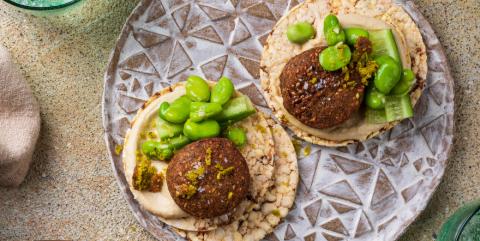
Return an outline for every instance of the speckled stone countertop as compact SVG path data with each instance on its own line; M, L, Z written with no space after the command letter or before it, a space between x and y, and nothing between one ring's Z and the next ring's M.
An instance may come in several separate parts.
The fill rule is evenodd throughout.
M84 0L80 4L62 13L44 18L24 13L0 0L0 43L7 47L25 75L41 105L42 131L34 156L34 162L25 182L17 189L0 189L0 240L64 239L85 240L154 240L151 236L138 225L117 187L105 149L101 119L101 105L104 71L111 50L126 18L139 0ZM480 140L480 96L479 92L480 54L478 43L480 36L480 2L476 0L416 0L416 4L432 25L445 48L455 81L456 109L456 138L444 179L425 211L400 240L405 241L433 240L433 236L447 216L464 203L480 197L480 161L478 161Z

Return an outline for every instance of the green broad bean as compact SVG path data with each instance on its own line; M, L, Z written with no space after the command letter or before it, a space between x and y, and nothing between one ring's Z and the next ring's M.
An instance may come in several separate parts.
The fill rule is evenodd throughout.
M198 123L193 121L189 119L185 123L183 132L185 136L187 136L190 140L194 141L205 138L215 137L219 135L220 133L220 126L217 121L213 120L206 120Z
M156 149L158 142L148 140L150 141L145 141L141 146L142 153L144 154L148 157L155 157L156 155Z
M166 119L165 117L165 113L166 113L168 108L170 107L170 103L165 101L166 102L162 102L159 108L159 113L158 111L160 118L161 118L165 120Z
M142 151L142 153L146 155L147 157L151 159L166 160L170 159L173 155L173 151L170 145L168 144L158 142L149 140L144 142L141 147Z
M241 128L235 127L231 127L226 130L225 136L235 144L235 145L240 147L246 144L247 140L247 137L245 131Z
M191 142L189 138L184 135L180 135L174 138L170 139L169 143L171 147L175 150L179 150L180 149Z
M374 83L377 90L382 93L388 95L390 92L400 80L402 71L399 63L391 57L387 55L383 55L374 59L379 66L374 79Z
M218 114L222 111L222 107L221 104L217 103L196 102L195 102L192 102L190 106L190 116L189 114L190 120L191 120L195 122L199 122L207 119Z
M328 47L321 52L319 58L320 65L322 66L324 70L329 71L334 71L338 70L347 65L348 65L351 59L351 52L349 47L345 44L339 44L337 45Z
M217 103L221 105L225 104L232 96L234 92L234 86L232 82L229 78L225 77L221 77L218 81L213 88L211 92L211 97L210 102L215 103Z
M401 80L397 83L393 89L392 88L391 94L396 95L404 95L409 93L412 89L415 83L415 76L414 72L410 69L404 69L403 72Z
M287 37L290 42L298 44L302 44L306 42L311 39L313 39L315 35L315 30L311 23L305 22L298 22L296 23L288 26L287 29Z
M345 30L344 28L346 39L346 41L348 45L353 46L356 44L358 38L361 37L369 38L369 34L367 30L360 28L346 28Z
M329 46L333 46L340 42L345 42L346 36L344 31L338 19L335 15L329 14L331 15L326 16L324 20L324 24L323 28L324 36Z
M179 135L184 132L183 131L183 124L179 124L171 123L161 118L157 118L156 123L156 127L159 138L162 140L169 138L172 138Z
M385 108L385 95L382 93L378 92L375 88L375 87L372 86L368 88L365 95L365 104L370 108L376 110L381 110Z
M208 102L210 98L210 87L206 81L202 78L198 76L194 75L192 75L187 78L186 89L186 95L193 101L204 102Z
M177 99L167 106L165 102L161 104L160 109L160 117L169 122L178 124L183 123L188 119L190 111L190 107L191 101L188 97L184 96L182 96Z

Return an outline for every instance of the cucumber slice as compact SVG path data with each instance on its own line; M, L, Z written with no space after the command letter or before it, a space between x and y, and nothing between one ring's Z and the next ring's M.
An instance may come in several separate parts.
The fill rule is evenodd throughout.
M383 55L387 55L391 57L399 63L402 64L401 59L395 39L394 35L391 29L385 29L379 30L369 31L369 38L372 43L372 56L377 57Z
M367 122L373 124L378 124L385 123L387 122L386 117L385 110L381 109L382 110L377 110L369 108L367 108L365 113Z
M413 116L413 110L410 97L409 95L404 95L402 96L388 96L386 97L385 108L386 120L389 122L409 118Z
M156 126L158 134L161 140L162 140L175 137L179 135L183 132L183 124L176 124L168 122L159 117L156 121Z
M170 139L169 143L175 151L180 149L191 142L189 138L184 135L180 135L174 138Z
M255 108L247 96L241 96L232 99L225 104L222 111L218 115L213 118L220 122L226 122L224 121L235 122L241 120L256 112Z

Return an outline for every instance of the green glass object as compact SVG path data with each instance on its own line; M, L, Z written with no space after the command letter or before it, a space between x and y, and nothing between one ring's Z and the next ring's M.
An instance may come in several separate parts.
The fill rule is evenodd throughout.
M476 241L480 240L480 200L477 200L466 205L459 209L451 216L447 220L443 225L437 237L437 241Z
M79 0L5 0L6 2L16 6L24 9L35 10L50 10L63 8L67 6L69 6L75 3L81 1Z

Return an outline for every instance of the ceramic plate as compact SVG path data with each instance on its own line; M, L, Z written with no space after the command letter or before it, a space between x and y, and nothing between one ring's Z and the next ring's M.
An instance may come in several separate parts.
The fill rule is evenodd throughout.
M425 207L441 180L452 144L453 130L453 83L443 50L430 25L410 1L398 1L412 17L420 28L427 47L429 68L427 86L415 109L415 118L404 121L393 129L377 137L364 142L340 148L328 148L302 143L304 149L299 154L300 182L294 207L285 220L266 240L369 240L395 240L420 213ZM240 0L198 1L162 0L142 0L128 19L113 51L106 73L103 106L105 137L112 162L112 166L120 188L139 223L160 240L180 239L171 230L154 216L140 207L130 192L123 173L121 158L115 151L116 146L121 145L130 121L142 104L155 92L192 74L200 75L214 81L224 74L232 79L239 90L250 96L257 105L267 107L258 87L259 63L263 43L277 20L298 2L294 0L262 1Z

